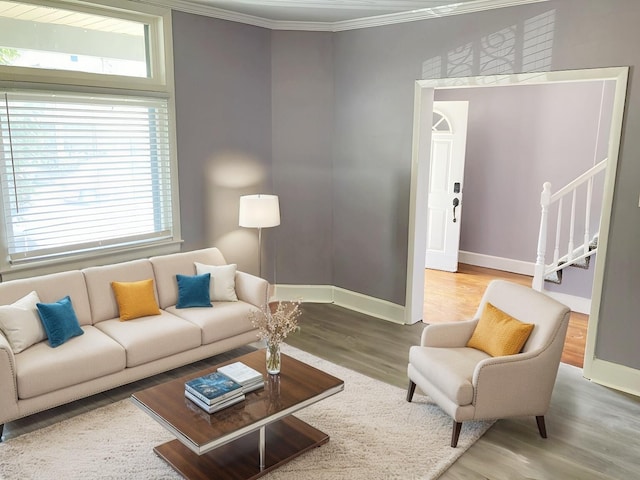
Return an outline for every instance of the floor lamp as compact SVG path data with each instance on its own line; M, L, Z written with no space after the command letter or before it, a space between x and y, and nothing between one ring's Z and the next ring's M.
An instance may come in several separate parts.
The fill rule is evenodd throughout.
M257 194L255 195L246 195L240 197L239 212L239 227L258 228L259 252L259 276L262 277L261 271L262 263L261 259L262 245L262 228L274 227L280 225L280 219L279 200L277 195Z

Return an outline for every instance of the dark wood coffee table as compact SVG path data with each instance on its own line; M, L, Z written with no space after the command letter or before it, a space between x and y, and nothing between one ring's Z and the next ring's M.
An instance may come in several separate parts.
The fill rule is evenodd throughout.
M329 436L292 415L297 411L343 390L343 381L282 353L282 372L276 376L265 374L265 350L259 350L212 367L132 394L132 401L178 438L154 448L155 452L187 479L252 479L257 478L311 449L329 441ZM238 360L264 374L266 387L247 394L244 401L210 415L184 397L184 383L188 380L216 371L218 367Z

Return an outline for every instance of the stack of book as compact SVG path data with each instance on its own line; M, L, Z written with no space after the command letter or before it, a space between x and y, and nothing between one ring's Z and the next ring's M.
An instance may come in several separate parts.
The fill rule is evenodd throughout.
M216 372L191 380L185 383L185 397L209 413L213 413L217 411L235 404L245 399L243 386L220 372Z
M264 387L264 379L261 373L241 362L237 362L218 368L218 372L223 374L232 380L241 385L245 394L258 389Z

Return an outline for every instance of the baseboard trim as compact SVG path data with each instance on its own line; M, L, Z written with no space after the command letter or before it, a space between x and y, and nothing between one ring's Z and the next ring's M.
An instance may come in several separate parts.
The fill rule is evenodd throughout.
M316 303L333 303L333 286L329 285L296 285L276 284L274 288L274 293L270 300L279 301L292 301L301 299L303 302Z
M273 301L289 301L301 299L305 303L330 303L377 318L404 325L405 307L397 304L365 295L338 287L327 285L318 286L308 285L283 285L279 284L274 287Z
M534 263L511 259L463 251L459 251L459 261L462 263L514 273L531 276L533 277L535 265ZM590 314L591 308L591 299L563 293L544 290L544 293L553 298L568 306L572 311L585 314Z
M405 317L405 307L397 304L330 285L297 285L277 284L272 286L271 301L292 301L300 299L304 302L315 303L333 303L342 307L381 319L400 324L406 324ZM526 268L529 264L525 262L460 251L460 261L467 264L527 275ZM591 300L586 298L544 290L547 295L567 305L572 311L585 314L590 314Z
M459 251L459 261L462 263L514 273L531 276L534 275L535 264L532 262L528 262L512 259L487 255L464 251Z
M593 382L598 384L637 396L640 396L640 371L626 366L617 364L597 358L590 360L585 359L585 365L583 371L583 376Z
M355 292L343 289L338 287L334 287L334 303L345 308L388 321L400 324L404 324L405 312L405 307L394 303L368 296Z
M544 290L544 293L562 303L566 305L574 312L585 314L589 315L591 310L591 299L581 297L562 293Z

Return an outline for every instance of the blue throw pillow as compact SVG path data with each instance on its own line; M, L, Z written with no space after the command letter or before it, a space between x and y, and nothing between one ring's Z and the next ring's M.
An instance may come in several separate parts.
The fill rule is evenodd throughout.
M178 300L175 308L206 307L212 307L210 296L210 282L211 276L209 272L205 274L190 276L177 274L176 276L178 287Z
M84 332L80 326L69 296L67 296L62 299L54 303L37 303L36 306L43 325L48 337L49 344L53 348L61 345L71 338L84 334Z

